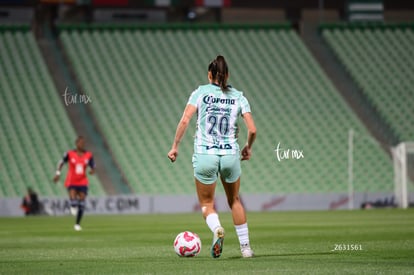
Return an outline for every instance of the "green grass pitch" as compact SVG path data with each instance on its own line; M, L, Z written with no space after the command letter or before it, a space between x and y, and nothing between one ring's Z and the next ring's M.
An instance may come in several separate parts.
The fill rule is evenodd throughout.
M222 256L216 260L210 257L209 251L212 235L199 214L95 216L85 216L82 225L84 230L76 233L73 229L74 217L50 217L0 218L0 274L344 274L414 274L414 210L383 209L385 210L328 211L248 213L251 244L256 254L256 258L246 259L241 258L237 239L229 213L221 213L220 218L227 232ZM194 231L199 234L203 246L200 255L194 258L181 258L175 255L172 245L175 235L184 230Z

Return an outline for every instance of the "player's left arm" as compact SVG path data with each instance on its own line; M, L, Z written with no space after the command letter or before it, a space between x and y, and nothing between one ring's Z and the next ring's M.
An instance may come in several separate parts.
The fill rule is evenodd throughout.
M173 162L175 161L178 155L178 148L181 141L191 120L197 109L197 107L191 104L187 104L187 105L184 111L181 119L177 126L175 137L172 145L171 149L168 154L168 158Z
M96 165L93 157L92 155L88 162L88 166L90 167L89 174L92 175L96 172L95 171Z

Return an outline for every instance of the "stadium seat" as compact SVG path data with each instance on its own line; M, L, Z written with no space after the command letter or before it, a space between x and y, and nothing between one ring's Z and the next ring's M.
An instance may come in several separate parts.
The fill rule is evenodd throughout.
M55 186L52 182L58 159L62 157L63 151L71 148L76 135L62 103L62 99L55 87L32 33L28 30L13 29L9 30L3 29L0 33L0 86L2 97L0 104L0 124L3 135L0 145L1 150L0 165L1 169L0 188L0 197L22 197L26 192L27 187L31 187L41 196L68 196L61 179L59 186ZM91 195L101 195L105 194L101 184L96 177L91 177Z
M413 29L408 27L386 27L380 26L378 27L345 28L323 29L322 34L328 44L367 98L377 110L383 119L393 131L396 136L402 141L412 140L414 136L414 121L410 118L414 116L414 110L412 107L413 95L412 91L413 81L413 70L414 66L413 55Z

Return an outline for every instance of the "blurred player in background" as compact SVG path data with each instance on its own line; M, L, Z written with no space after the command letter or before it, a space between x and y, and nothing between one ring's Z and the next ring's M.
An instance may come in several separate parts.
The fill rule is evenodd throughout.
M25 213L26 216L31 215L36 215L40 214L41 210L41 204L39 201L37 193L30 187L28 187L27 190L27 194L23 197L21 205L21 207Z
M85 201L88 191L88 179L86 175L86 171L88 166L91 168L89 174L94 174L95 170L95 165L92 153L85 149L85 141L84 137L80 136L75 141L76 148L72 150L67 151L59 162L53 181L57 183L60 177L62 167L66 162L69 165L67 175L65 182L65 186L68 190L70 202L70 210L72 215L76 216L76 223L73 228L77 231L82 230L80 224L85 208Z
M248 227L245 211L239 197L240 177L241 173L240 158L240 150L237 141L238 130L237 119L242 116L247 127L248 131L247 143L241 151L241 160L249 160L252 153L252 146L256 136L256 129L248 101L241 92L226 84L229 76L227 64L223 56L218 56L208 65L208 77L210 84L200 86L192 93L176 130L175 138L171 149L168 154L168 158L173 162L177 159L179 145L190 121L194 114L197 113L197 130L194 145L193 164L196 188L203 216L208 226L213 233L213 243L211 249L211 256L216 258L221 256L225 232L221 224L217 213L214 208L214 198L216 183L219 174L225 191L229 205L232 211L233 222L239 239L242 256L247 258L253 256L253 252L250 247Z

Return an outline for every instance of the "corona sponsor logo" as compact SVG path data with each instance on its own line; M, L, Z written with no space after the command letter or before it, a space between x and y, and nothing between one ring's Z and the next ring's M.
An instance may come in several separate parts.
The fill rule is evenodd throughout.
M223 104L227 104L234 105L235 103L235 99L226 98L214 97L211 95L207 95L203 97L203 101L205 104L218 103Z

